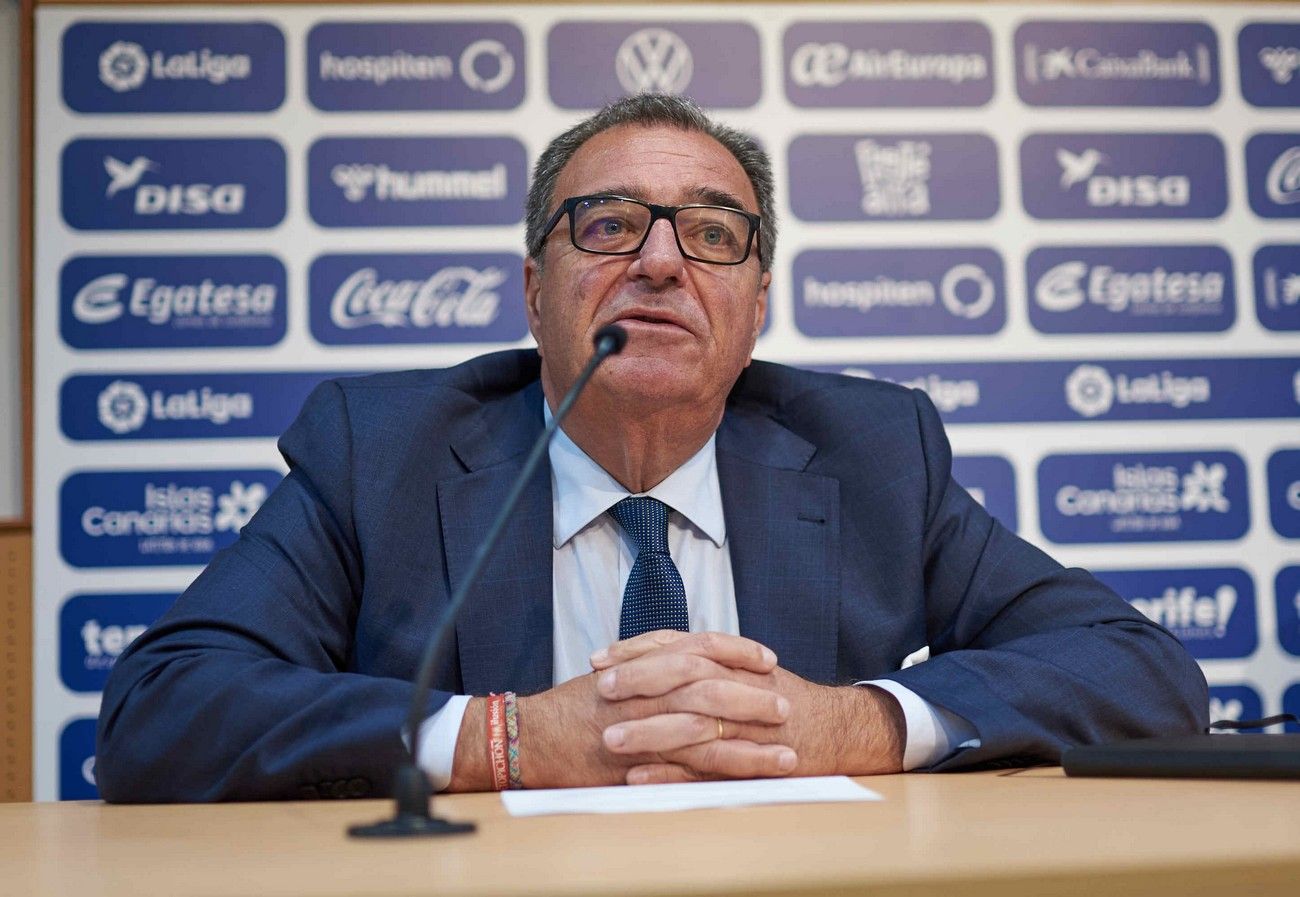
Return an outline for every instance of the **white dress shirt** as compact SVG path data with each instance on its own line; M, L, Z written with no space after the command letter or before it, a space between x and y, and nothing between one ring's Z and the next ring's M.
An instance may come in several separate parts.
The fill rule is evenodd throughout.
M631 494L559 429L549 447L553 505L553 685L591 672L590 654L618 640L622 594L636 556L636 546L606 511ZM687 598L690 630L739 634L734 585L716 459L716 435L683 465L646 493L668 505L669 552L682 577ZM975 730L964 718L930 704L905 687L887 679L856 683L874 685L892 694L900 703L906 722L904 770L931 765L949 755L957 747L975 746ZM420 764L436 789L445 788L450 779L455 748L469 696L455 696L421 725Z

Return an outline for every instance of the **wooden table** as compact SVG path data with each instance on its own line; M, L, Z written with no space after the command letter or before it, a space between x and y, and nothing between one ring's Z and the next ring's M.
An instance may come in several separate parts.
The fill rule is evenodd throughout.
M886 796L880 803L787 806L637 815L509 818L494 794L440 797L439 813L480 823L475 835L400 842L368 842L345 838L346 825L385 816L390 806L380 801L194 806L108 806L96 803L0 805L0 893L8 895L325 895L806 895L892 894L925 897L1089 895L1300 895L1300 782L1240 782L1068 779L1056 768L1011 773L888 776L861 780Z

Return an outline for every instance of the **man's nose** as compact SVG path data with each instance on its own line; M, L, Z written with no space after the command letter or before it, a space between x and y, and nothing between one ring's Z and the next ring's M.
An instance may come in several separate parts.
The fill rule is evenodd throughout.
M645 241L636 257L629 271L630 275L647 279L653 283L681 282L685 260L678 246L671 221L664 219L660 219L653 223Z

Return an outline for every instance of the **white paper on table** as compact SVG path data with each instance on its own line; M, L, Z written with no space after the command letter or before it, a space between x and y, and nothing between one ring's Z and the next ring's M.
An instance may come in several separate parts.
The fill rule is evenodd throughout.
M512 816L529 816L559 814L598 814L677 811L682 810L776 804L875 801L884 800L880 794L862 786L845 776L707 782L674 784L507 791L500 793L504 806Z

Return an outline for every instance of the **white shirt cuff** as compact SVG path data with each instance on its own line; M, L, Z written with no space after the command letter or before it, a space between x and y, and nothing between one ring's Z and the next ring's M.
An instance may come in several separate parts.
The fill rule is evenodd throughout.
M948 757L957 749L979 746L978 732L965 718L943 708L934 706L906 687L892 680L858 681L855 685L872 685L890 693L898 702L904 715L906 730L903 771L931 766Z
M453 695L442 708L429 717L421 724L418 764L429 779L432 788L435 792L445 789L450 782L455 751L461 725L470 697L466 695Z

